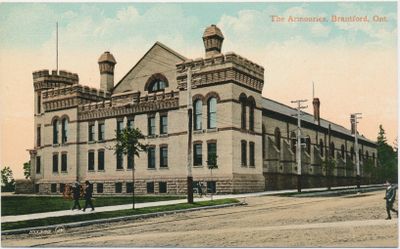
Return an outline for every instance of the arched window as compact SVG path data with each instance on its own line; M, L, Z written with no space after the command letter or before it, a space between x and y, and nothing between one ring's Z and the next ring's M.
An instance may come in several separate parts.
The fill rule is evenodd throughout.
M66 143L68 139L68 120L67 118L63 118L62 121L62 143Z
M58 136L59 130L58 123L58 119L55 119L53 122L53 144L58 144Z
M254 98L250 97L249 97L248 101L249 105L249 129L250 131L254 131L254 116L255 102Z
M247 99L245 94L241 94L239 98L239 99L241 106L241 128L246 130L247 122L246 115L247 117L246 108L247 108L246 105Z
M291 132L290 140L291 142L291 149L293 153L296 153L296 134L293 132Z
M201 130L202 128L202 100L199 99L194 102L194 130Z
M323 157L324 155L324 144L322 139L321 138L319 144L320 156Z
M216 108L217 100L215 97L211 97L208 101L207 105L208 127L209 129L216 128Z
M279 128L277 127L276 127L274 132L275 142L276 147L280 150L281 146L280 147L281 141L281 133Z
M168 81L166 77L164 75L157 73L158 74L153 74L148 80L145 85L145 90L149 92L149 93L153 92L164 91L164 89L168 87Z
M345 157L345 147L342 143L341 148L341 156L343 160Z
M375 163L375 153L373 151L372 156L373 163Z
M333 142L331 142L329 148L330 153L330 157L335 158L335 147Z
M368 161L369 158L369 153L370 152L366 151L365 156Z

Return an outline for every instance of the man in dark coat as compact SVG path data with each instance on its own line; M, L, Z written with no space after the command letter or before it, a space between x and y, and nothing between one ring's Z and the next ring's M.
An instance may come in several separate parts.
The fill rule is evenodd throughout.
M386 185L387 185L386 191L384 199L386 199L386 207L387 215L388 215L386 219L391 219L391 216L390 211L391 211L395 212L398 217L398 211L393 208L393 205L395 200L396 194L396 190L398 186L394 184L392 184L388 181L386 181Z
M78 182L76 182L72 188L72 194L73 196L74 204L72 208L73 211L76 208L78 208L78 210L81 210L81 207L79 202L80 194L80 186Z
M86 209L89 205L92 209L90 210L93 211L95 210L91 199L92 198L93 190L93 185L88 181L86 181L85 184L86 185L84 197L85 199L85 206L83 210L85 212Z

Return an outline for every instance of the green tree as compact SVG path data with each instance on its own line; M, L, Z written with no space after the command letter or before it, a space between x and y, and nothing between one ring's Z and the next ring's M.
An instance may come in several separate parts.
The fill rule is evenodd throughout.
M377 139L377 151L378 157L377 161L378 167L378 178L382 181L386 179L390 180L392 182L397 182L398 169L397 158L397 153L395 149L387 143L386 133L381 124L379 127L379 131Z
M147 145L140 142L146 137L142 133L138 128L134 128L126 127L120 131L116 131L116 145L107 148L113 150L115 155L127 155L132 156L133 160L135 156L140 157L140 152L147 152ZM134 171L135 167L133 162L132 173L132 194L133 210L135 207L135 197L134 193L135 183L135 176Z
M4 192L13 192L15 189L15 180L14 180L12 171L9 166L8 168L6 165L1 171L1 191Z
M26 179L29 179L31 175L31 166L30 161L27 162L23 164L24 175Z
M212 153L211 155L210 153L209 160L207 160L207 165L209 170L210 168L211 180L211 182L213 178L212 174L212 170L218 168L217 162L217 158L218 156L214 153ZM213 193L211 190L211 200L213 200Z

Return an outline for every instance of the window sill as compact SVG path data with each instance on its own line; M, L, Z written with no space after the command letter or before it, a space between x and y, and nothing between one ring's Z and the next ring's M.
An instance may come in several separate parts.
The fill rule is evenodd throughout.
M255 168L255 165L251 166L248 167L250 168Z
M194 129L193 134L201 134L205 132L207 130L198 129L200 130L195 130Z
M53 175L56 175L57 174L58 176L59 172L52 172Z
M242 164L241 167L243 168L247 168L249 166L245 165Z
M168 133L164 133L166 134L160 134L159 137L162 138L167 138L168 137Z
M156 170L156 168L147 168L147 170Z
M61 145L59 144L52 144L52 147L59 147Z
M86 143L91 144L95 144L97 142L95 141L89 141Z
M167 166L161 166L158 168L162 170L163 169L168 170L170 168Z
M193 168L203 168L205 166L201 165L193 165Z
M218 130L218 128L208 128L207 131L207 133L217 132Z
M68 146L67 142L65 142L60 145L62 146Z
M96 142L98 143L105 143L105 140L100 140L98 141Z
M68 174L68 171L61 171L61 174Z
M122 168L117 168L116 171L124 171L124 169Z
M105 172L105 170L97 170L97 172Z
M88 172L93 173L95 173L95 170L88 170Z
M157 137L157 135L148 135L147 138L149 139L153 139Z

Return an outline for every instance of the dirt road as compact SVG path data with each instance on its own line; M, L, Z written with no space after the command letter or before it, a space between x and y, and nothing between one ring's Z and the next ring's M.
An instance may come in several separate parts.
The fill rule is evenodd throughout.
M80 228L69 229L62 234L42 235L18 235L2 236L2 246L16 246L20 247L33 246L47 246L51 247L66 246L99 246L164 247L309 247L398 247L398 220L395 214L392 220L386 220L385 203L383 199L384 191L378 191L357 195L334 197L254 197L246 199L248 206L194 212L138 221L122 222L104 225L96 225Z

